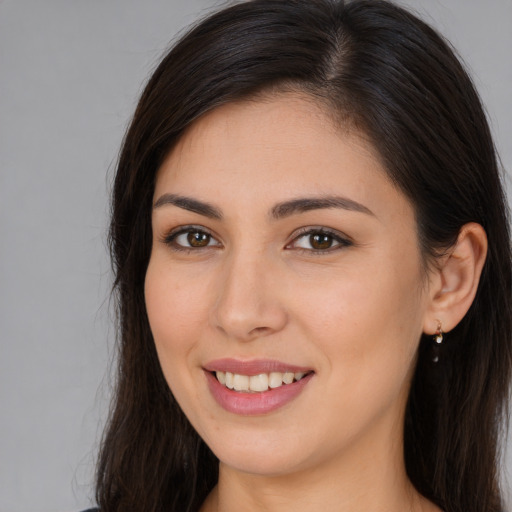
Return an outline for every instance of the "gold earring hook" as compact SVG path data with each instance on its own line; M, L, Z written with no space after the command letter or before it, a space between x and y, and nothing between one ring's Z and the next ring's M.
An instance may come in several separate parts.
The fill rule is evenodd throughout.
M436 331L434 335L434 340L437 344L441 344L443 341L443 337L442 324L440 320L436 319L437 323L437 327Z

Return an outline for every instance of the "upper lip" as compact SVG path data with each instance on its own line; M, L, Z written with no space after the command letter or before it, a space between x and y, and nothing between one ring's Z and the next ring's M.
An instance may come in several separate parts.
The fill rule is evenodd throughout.
M229 358L223 358L208 362L202 367L207 371L213 372L217 371L228 372L236 374L252 376L264 373L279 372L284 373L288 372L297 373L307 373L312 371L312 368L290 364L281 361L269 359L262 359L244 360Z

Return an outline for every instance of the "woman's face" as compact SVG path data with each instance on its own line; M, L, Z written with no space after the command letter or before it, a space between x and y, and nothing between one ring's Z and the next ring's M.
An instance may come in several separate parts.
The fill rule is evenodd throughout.
M172 391L190 422L224 465L249 473L279 475L345 461L367 464L401 450L402 422L416 351L428 305L428 283L425 279L412 206L388 179L372 146L357 133L337 129L313 102L292 94L222 106L198 120L188 131L161 166L157 177L152 216L153 246L145 283L147 311L162 370Z

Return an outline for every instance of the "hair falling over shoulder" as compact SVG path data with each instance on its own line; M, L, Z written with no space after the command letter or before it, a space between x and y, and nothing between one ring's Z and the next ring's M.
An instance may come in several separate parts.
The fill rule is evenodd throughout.
M218 461L188 422L173 397L160 368L147 317L144 296L144 281L152 244L151 213L155 176L160 164L190 124L214 107L268 90L301 91L319 100L339 122L353 122L366 133L380 154L391 179L414 204L422 250L427 262L452 245L464 223L477 222L485 228L489 243L488 256L475 300L464 320L446 336L440 361L433 365L430 352L431 340L422 339L406 412L404 454L408 476L418 491L446 512L505 512L499 483L500 443L506 422L512 362L511 323L512 278L508 211L493 141L479 97L471 81L448 44L434 30L402 8L383 0L255 0L235 4L211 15L194 27L167 53L145 87L121 148L113 190L110 240L118 318L118 368L115 392L97 466L97 500L102 512L197 511L218 479Z

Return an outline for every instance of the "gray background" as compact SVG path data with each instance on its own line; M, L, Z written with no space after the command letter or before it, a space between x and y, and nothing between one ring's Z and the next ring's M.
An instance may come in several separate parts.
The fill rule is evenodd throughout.
M211 0L0 0L0 512L54 511L77 510L91 504L93 463L109 396L108 368L113 338L109 308L110 269L106 253L107 196L117 151L143 82L166 47L184 27L219 3ZM487 108L505 168L512 169L512 94L512 0L409 0L401 3L412 6L450 38L470 68ZM512 459L510 455L506 464L512 475Z

